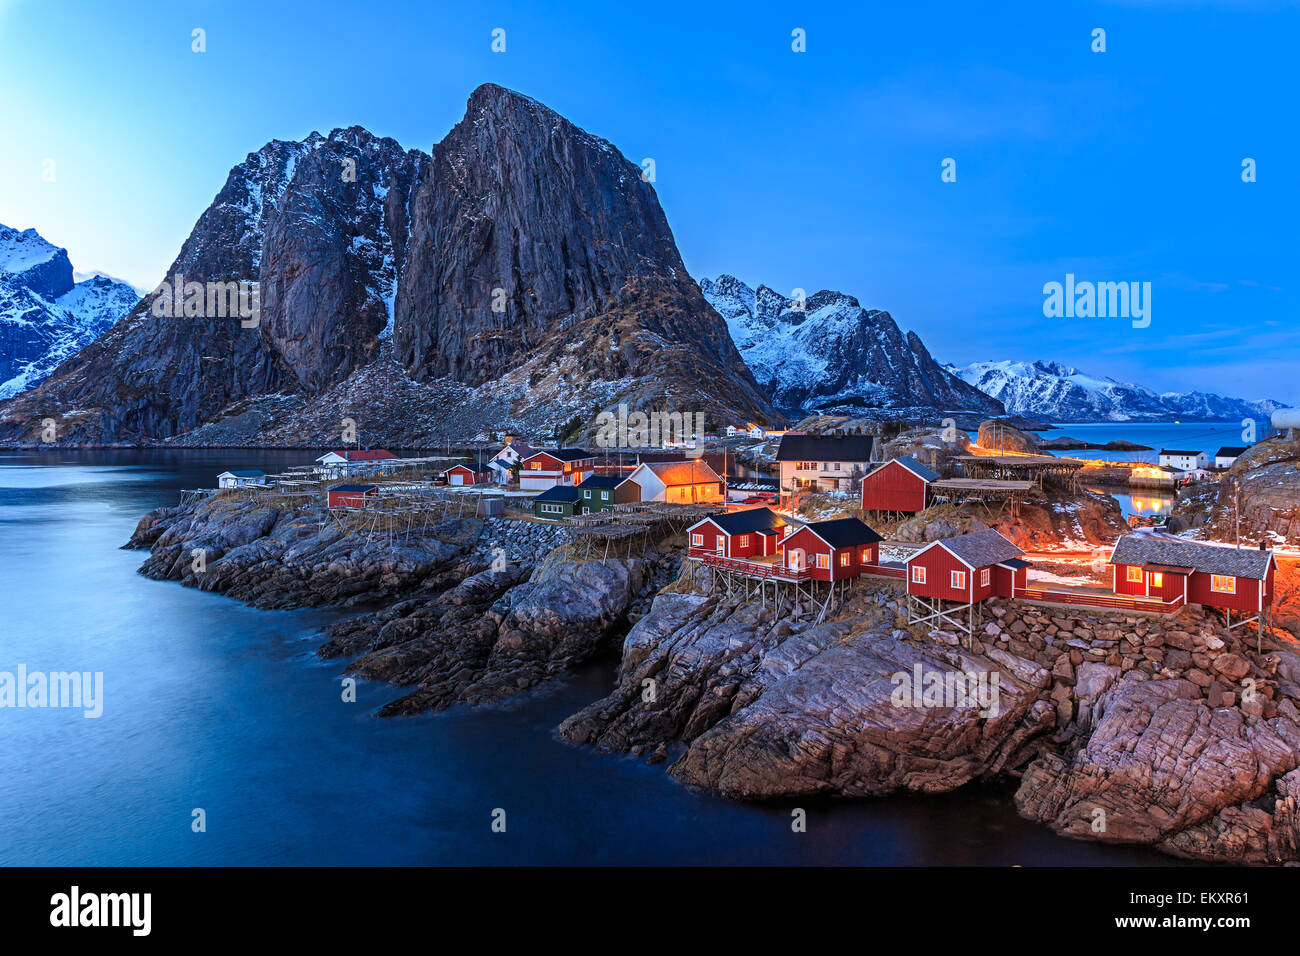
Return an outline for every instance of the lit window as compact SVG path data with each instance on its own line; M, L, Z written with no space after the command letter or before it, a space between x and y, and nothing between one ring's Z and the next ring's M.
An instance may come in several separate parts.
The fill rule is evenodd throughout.
M966 573L963 571L952 571L950 577L951 587L958 589L964 589L966 586Z
M830 565L830 555L822 553L817 555L817 567L823 569L829 569Z
M980 587L987 587L990 583L991 573L989 569L986 568L981 570L980 577Z
M861 553L860 561L865 564L870 562L870 551L865 549Z
M840 565L844 567L849 566L851 558L851 554L846 551L840 555Z
M926 568L919 566L914 566L912 569L912 579L913 583L922 584L926 583Z
M1236 592L1235 583L1235 577L1222 575L1211 575L1211 590L1215 592L1232 594Z
M739 539L739 547L743 548L749 546L749 535L742 535Z
M1127 581L1131 583L1142 583L1143 579L1143 572L1141 567L1130 566L1127 570Z
M703 534L691 534L691 545L697 547L703 545Z
M1151 574L1151 585L1156 588L1161 588L1163 585L1163 573L1156 572Z

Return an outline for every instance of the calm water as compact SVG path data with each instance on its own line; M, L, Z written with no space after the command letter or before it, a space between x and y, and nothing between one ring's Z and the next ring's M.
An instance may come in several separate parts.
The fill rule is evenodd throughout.
M1125 440L1150 447L1150 452L1111 452L1098 450L1064 451L1055 454L1076 456L1089 459L1157 462L1159 449L1166 448L1207 451L1211 456L1221 447L1249 444L1242 439L1242 426L1236 422L1218 423L1119 423L1057 424L1055 430L1037 433L1045 440L1061 437L1070 437L1097 444L1105 444L1112 441ZM1266 422L1259 422L1257 438L1264 438Z
M236 465L271 470L306 460L305 453L195 451L14 454L0 457L0 592L7 621L0 633L0 671L103 671L104 716L59 709L0 709L0 863L45 865L326 864L1158 864L1170 861L1150 851L1097 846L1063 840L1013 814L1006 788L969 790L943 797L809 804L809 833L791 834L788 807L748 807L692 793L668 780L662 767L559 743L551 731L563 717L607 692L613 677L613 660L594 665L548 692L526 697L511 707L388 721L370 715L399 690L363 682L356 705L340 701L340 663L317 661L318 632L338 611L255 611L228 599L138 576L142 553L119 550L145 510L175 502L177 489L213 485L217 472ZM507 810L507 833L493 835L488 824L495 807ZM206 810L207 833L191 832L192 809Z

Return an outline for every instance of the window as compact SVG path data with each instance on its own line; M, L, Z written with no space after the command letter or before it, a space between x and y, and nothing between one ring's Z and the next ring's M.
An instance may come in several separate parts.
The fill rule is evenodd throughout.
M691 545L694 547L698 547L703 545L703 534L691 534Z
M539 461L534 461L529 463L529 470L542 470L542 463Z
M1152 572L1150 578L1151 587L1159 588L1163 588L1163 574L1158 572Z
M951 587L958 589L965 589L966 585L966 572L962 571L951 571L950 578Z
M562 514L563 510L562 505L543 503L541 507L542 512L545 513Z
M912 582L918 584L926 584L926 568L921 566L913 566L911 574L912 574Z
M1222 593L1234 594L1236 590L1235 585L1235 577L1223 575L1211 575L1211 590L1215 592Z
M850 566L851 556L850 552L846 551L840 555L840 564L842 567L846 567Z
M866 564L870 563L871 558L869 549L865 549L861 551L860 559L861 563Z
M1143 579L1143 571L1141 567L1131 566L1127 570L1127 581L1131 583L1142 583Z
M587 499L591 499L591 490L584 489L583 493L583 497Z
M980 587L986 587L990 584L991 574L990 569L985 568L980 571Z
M609 500L609 491L601 491L601 500Z
M817 567L823 569L829 569L830 565L830 555L823 553L817 555Z
M742 535L739 539L738 545L742 548L749 546L749 535Z

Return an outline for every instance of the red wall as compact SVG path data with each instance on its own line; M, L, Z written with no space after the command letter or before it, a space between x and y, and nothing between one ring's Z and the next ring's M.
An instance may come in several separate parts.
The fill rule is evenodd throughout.
M328 507L335 508L353 507L358 508L366 506L367 496L363 493L351 493L328 491Z
M788 554L791 550L800 549L804 551L810 577L822 581L841 580L858 577L864 564L878 564L878 543L834 550L805 527L782 541L783 564L789 568ZM818 568L816 562L816 554L830 554L831 568ZM840 565L841 557L844 553L849 555L848 565ZM867 560L861 560L864 552Z
M862 506L864 510L914 512L923 511L926 505L927 483L896 461L891 461L862 479Z
M1259 606L1259 583L1256 579L1236 578L1236 594L1228 594L1211 591L1211 574L1196 572L1190 577L1188 589L1188 602L1207 606L1231 610L1255 612Z
M1014 596L1013 589L1022 589L1027 587L1027 567L1013 569L999 565L991 568L992 578L992 592L1000 597L1009 598Z
M980 586L978 570L973 572L943 547L932 547L908 563L907 588L909 593L919 596L965 602L971 599L972 592L976 601L993 594L996 578L991 572L989 586ZM961 571L967 574L966 588L954 589L951 585L951 571ZM921 585L913 582L911 569L916 566L926 567L926 582ZM969 590L972 576L974 580L974 591Z

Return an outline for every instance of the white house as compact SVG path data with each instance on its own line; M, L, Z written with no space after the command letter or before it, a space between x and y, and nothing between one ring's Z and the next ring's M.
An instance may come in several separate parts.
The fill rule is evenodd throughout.
M332 478L345 477L352 475L381 472L392 463L398 463L397 456L386 450L348 449L340 451L330 451L316 459L318 470L323 476Z
M259 470L239 470L222 472L218 477L218 488L232 488L252 485L265 486L267 482L265 473Z
M511 478L512 468L515 463L535 454L536 450L524 442L516 440L508 443L493 456L487 463L487 467L492 473L497 484L508 484Z
M631 488L631 500L644 501L658 501L683 504L719 502L723 501L723 479L704 461L697 459L679 461L647 462L638 465L618 486L620 491Z
M745 429L733 425L727 425L725 434L727 438L732 438L746 434Z
M1168 466L1183 471L1192 471L1209 467L1210 457L1205 451L1162 449L1159 453L1159 465Z
M1223 446L1216 453L1214 463L1216 467L1225 469L1231 467L1241 455L1247 451L1247 446Z
M871 463L874 445L872 436L791 435L787 433L782 438L776 454L782 493L789 494L804 488L820 491L849 491L854 480L865 475Z

